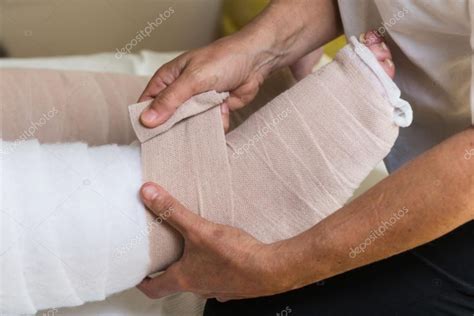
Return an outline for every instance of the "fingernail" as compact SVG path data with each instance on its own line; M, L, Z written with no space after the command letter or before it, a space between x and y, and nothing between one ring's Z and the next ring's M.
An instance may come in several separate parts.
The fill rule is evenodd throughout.
M388 49L387 45L383 42L381 44L381 48L386 51L388 50Z
M158 114L155 110L151 109L148 109L144 111L141 116L142 121L146 123L154 123L158 118Z
M149 201L151 201L155 199L158 195L158 191L154 185L150 184L149 185L145 185L142 189L142 193L144 198Z
M361 33L359 36L359 41L364 44L365 44L366 40L365 42L365 33Z
M227 105L228 104L222 104L221 107L221 113L223 114L227 114L229 113L229 109Z
M391 68L394 67L394 64L392 60L388 58L385 60L385 62L387 65L387 66Z

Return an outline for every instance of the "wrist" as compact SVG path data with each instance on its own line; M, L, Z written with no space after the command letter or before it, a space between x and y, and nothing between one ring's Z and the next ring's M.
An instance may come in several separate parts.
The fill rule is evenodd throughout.
M325 249L324 244L326 244L324 239L325 234L321 233L309 235L307 232L292 238L280 241L267 245L266 254L269 267L268 269L274 277L278 275L278 283L276 286L280 292L284 292L300 288L312 283L320 281L328 276L327 269L331 267L325 265L325 257L331 255ZM318 248L318 251L313 250Z
M283 0L273 0L259 16L234 35L244 43L247 50L253 56L253 67L256 72L262 73L265 77L272 72L284 67L292 65L299 59L340 35L343 31L336 0L302 1L299 5Z
M232 35L236 41L242 44L252 61L253 71L262 74L266 77L271 73L283 67L290 65L292 60L298 59L300 55L301 46L308 45L302 41L305 28L305 22L306 18L294 19L294 14L298 15L300 8L294 8L295 6L285 1L283 2L275 1L270 3L264 11L255 19L238 32ZM297 10L298 13L288 15L288 10Z
M264 283L268 285L271 291L271 294L275 294L285 292L299 287L295 273L296 271L292 267L292 261L288 260L290 255L286 249L288 240L284 240L270 244L265 244L264 248L262 252L261 261L263 268Z
M244 54L249 62L250 72L262 75L265 78L274 71L280 68L282 58L285 53L280 48L280 44L278 44L278 40L274 33L265 28L249 25L251 26L245 28L231 36L231 41L235 42L237 47L239 47L239 53Z

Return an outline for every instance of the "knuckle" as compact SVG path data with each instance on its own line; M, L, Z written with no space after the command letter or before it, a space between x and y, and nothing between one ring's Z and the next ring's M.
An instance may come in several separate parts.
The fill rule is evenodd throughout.
M174 59L166 63L159 68L155 74L155 76L156 76L167 85L170 85L175 79L179 74L181 67L180 68L180 63L178 59Z
M173 209L174 203L174 199L170 194L166 192L162 192L153 202L153 206L156 211L163 212L167 210Z
M207 87L215 85L218 81L217 77L219 77L214 73L208 73L203 66L199 66L192 69L190 69L187 75L187 79L189 80L189 87L193 93L197 93L201 91L206 89Z
M190 80L190 81L197 82L202 81L204 77L202 67L194 67L189 70L187 75Z
M160 108L160 104L156 99L154 100L153 100L150 106L150 108L157 110L161 109Z
M158 96L159 101L160 105L171 112L175 110L177 106L176 105L177 96L175 92L169 88L168 89Z

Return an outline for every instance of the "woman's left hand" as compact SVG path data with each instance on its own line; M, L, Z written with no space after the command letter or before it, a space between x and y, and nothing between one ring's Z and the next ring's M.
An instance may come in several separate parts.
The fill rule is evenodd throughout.
M158 298L179 292L192 292L205 298L216 298L221 301L270 295L282 291L273 263L271 246L260 242L244 231L230 226L213 223L188 210L173 197L161 187L153 183L145 183L141 190L141 196L146 206L157 215L167 212L166 221L182 235L185 242L183 255L180 260L171 265L165 272L156 277L144 279L137 287L146 295L151 298Z

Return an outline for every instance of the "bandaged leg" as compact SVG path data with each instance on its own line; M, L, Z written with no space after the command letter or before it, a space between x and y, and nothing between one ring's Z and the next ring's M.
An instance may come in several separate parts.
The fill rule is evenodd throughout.
M365 47L353 43L342 51L333 63L315 74L308 77L258 111L224 138L218 107L214 107L226 96L211 92L190 101L169 125L153 130L145 130L135 124L135 130L142 144L142 157L143 179L157 181L191 209L211 220L240 227L266 243L292 236L310 227L342 206L369 172L389 151L398 133L398 127L410 123L409 108L399 97L398 91ZM64 260L43 254L34 260L45 260L37 267L50 265L49 260L56 260L57 267L50 270L54 276L29 273L28 288L18 292L1 290L3 297L16 296L33 304L12 306L23 310L79 304L83 301L103 299L105 295L133 286L142 277L151 271L161 270L178 258L182 250L179 237L166 226L161 224L145 239L148 256L137 255L143 263L126 265L127 273L137 277L128 279L117 288L104 285L121 279L121 273L107 274L98 282L89 284L87 293L77 289L76 276L54 272L66 270ZM62 228L49 227L49 231L57 231L58 235L45 233L45 237L57 244L61 240L80 240L74 228L79 225L81 233L87 226L89 235L97 238L96 247L89 247L94 254L78 254L84 258L97 257L97 266L109 268L108 254L114 247L106 241L116 237L122 241L135 232L123 225L118 229L106 229L112 235L103 234L108 216L114 213L103 213L103 222L92 221L91 225L82 225L90 210L88 203L95 200L85 198L79 205L84 217L74 218L65 217L58 223ZM26 287L23 279L14 276L25 275L22 265L13 266L11 262L21 262L28 245L20 242L15 257L2 258L2 272L5 267L12 269L13 282L19 287ZM69 254L75 255L76 244L71 243L66 250L58 246L59 257ZM139 112L143 105L132 106L133 122L137 123ZM60 292L75 292L74 301L65 301ZM153 223L153 218L148 216L148 223L140 222L142 229ZM131 183L141 182L139 170ZM2 193L12 187L3 181ZM85 270L100 271L96 268L85 265ZM128 199L127 194L120 194L119 198ZM51 288L55 287L54 291L38 291ZM135 190L129 195L136 199ZM31 236L23 241L31 243Z
M134 102L147 83L147 78L126 75L42 70L21 70L8 69L0 71L0 94L2 103L1 182L1 199L0 219L1 227L0 254L0 313L33 313L40 309L80 305L87 301L101 300L114 293L132 287L150 272L149 235L158 224L158 220L147 222L147 212L138 198L137 191L141 184L141 174L139 145L128 146L136 138L129 122L127 105ZM121 144L126 146L113 145L90 147L83 143L64 143L79 141L92 145ZM64 144L44 144L59 142Z
M400 98L400 92L367 48L354 39L338 54L334 62L304 79L263 107L224 138L222 134L219 109L211 107L226 96L212 92L201 95L180 107L168 124L149 130L140 125L139 116L148 103L137 104L130 107L133 126L142 145L142 166L145 180L158 182L190 209L213 221L242 228L264 242L271 242L293 236L309 228L341 207L369 173L388 153L397 138L399 126L407 126L411 121L411 110L408 104ZM153 268L160 270L178 258L181 249L172 248L177 252L170 258L161 257L158 250L151 256ZM156 233L151 240L153 252L159 247L162 236Z
M127 106L135 101L138 95L146 86L147 78L129 75L101 73L92 73L77 71L67 71L16 69L0 69L0 95L2 103L2 138L13 143L2 149L2 156L8 156L9 152L15 150L15 146L26 139L38 139L41 143L72 142L82 141L90 145L121 144L128 145L136 139L129 122Z
M149 249L148 236L155 226L148 225L144 208L135 192L141 184L138 146L126 146L108 145L97 147L89 147L84 143L66 144L40 144L34 139L16 144L15 148L2 162L1 255L1 312L18 313L33 313L38 310L55 307L80 305L88 301L101 300L112 294L133 286L149 272ZM2 146L10 146L11 142L2 142Z
M234 225L245 229L261 240L268 242L291 237L309 228L344 205L375 166L388 154L398 135L399 126L407 126L411 121L411 110L406 102L400 99L400 93L369 51L353 39L352 44L345 47L337 56L335 61L316 73L311 75L275 99L245 122L236 130L227 135L228 154L232 178Z

